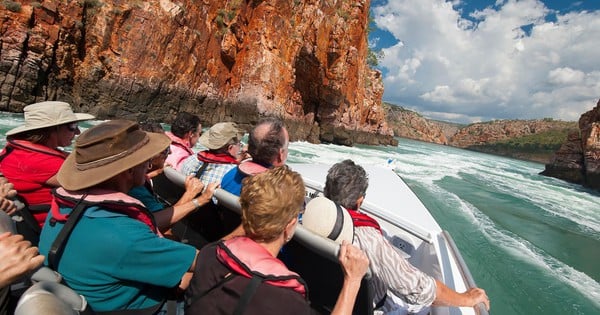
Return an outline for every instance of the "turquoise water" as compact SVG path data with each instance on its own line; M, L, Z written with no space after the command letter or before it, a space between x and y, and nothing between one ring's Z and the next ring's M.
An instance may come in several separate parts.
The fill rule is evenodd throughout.
M402 176L430 210L442 228L449 231L453 237L479 286L486 289L492 304L491 314L501 315L564 314L600 314L600 196L579 186L538 175L543 169L543 165L403 139L399 139L399 147L391 147L316 145L304 142L290 143L289 161L296 163L334 163L350 157L359 164L387 165L389 158L397 173ZM4 141L4 132L22 123L22 115L0 113L0 142Z

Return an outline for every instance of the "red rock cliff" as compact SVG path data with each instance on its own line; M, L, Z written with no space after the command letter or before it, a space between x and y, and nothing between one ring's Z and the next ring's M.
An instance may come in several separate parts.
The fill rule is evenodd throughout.
M286 119L292 139L322 140L345 144L358 141L371 144L393 144L392 129L387 126L381 103L383 87L380 73L369 68L366 63L367 46L366 31L370 0L229 0L225 1L193 0L171 1L81 0L77 1L4 1L0 9L1 26L0 75L0 110L19 111L27 104L46 99L57 99L71 102L77 109L95 114L100 118L156 119L168 122L179 111L198 113L206 124L229 119L244 124L253 124L262 115L275 115Z
M562 179L572 182L582 184L600 191L600 99L595 108L583 114L579 120L579 132L575 132L570 134L568 139L555 154L550 163L546 165L545 169L541 174Z

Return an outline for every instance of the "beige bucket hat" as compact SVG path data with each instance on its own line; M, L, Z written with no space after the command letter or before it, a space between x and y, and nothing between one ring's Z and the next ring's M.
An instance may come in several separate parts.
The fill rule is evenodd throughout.
M47 127L56 126L68 123L87 120L95 119L95 116L83 113L74 113L68 103L57 101L45 101L43 102L35 103L24 107L24 125L15 128L8 131L6 134L8 136L27 131L45 128Z
M102 123L84 131L76 140L73 151L64 162L57 175L58 182L67 190L78 190L88 188L105 181L123 172L148 160L166 149L172 141L164 134L146 132L140 129L138 124L132 121L122 120L113 120Z
M221 122L212 126L207 132L203 133L199 140L200 144L211 150L215 150L221 148L231 141L232 139L237 138L239 141L244 135L244 131L239 128L236 123L230 122Z
M322 196L318 196L309 201L302 217L302 225L307 229L316 234L330 239L341 244L343 239L352 244L354 236L354 227L351 216L346 209L327 198Z

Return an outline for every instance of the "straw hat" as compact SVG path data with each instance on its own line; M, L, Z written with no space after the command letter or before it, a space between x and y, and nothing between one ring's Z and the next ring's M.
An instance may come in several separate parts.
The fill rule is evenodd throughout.
M351 216L346 209L327 198L319 195L307 203L304 214L302 216L302 225L307 229L318 235L331 239L340 244L345 240L352 244L354 233L354 227Z
M94 119L96 116L82 113L73 113L71 107L68 103L56 101L45 101L43 102L35 103L24 107L24 125L15 128L8 131L6 134L8 136L27 131L39 129L74 122Z
M222 122L214 125L206 132L202 134L202 135L199 139L200 144L211 150L215 150L223 147L230 142L233 138L237 138L240 141L243 136L245 132L238 128L237 124L232 122Z
M107 180L123 172L148 160L164 150L169 146L171 141L166 135L157 133L149 133L142 131L137 123L125 120L111 120L95 126L85 131L76 139L73 151L64 162L57 175L58 182L67 190L78 190L91 187Z

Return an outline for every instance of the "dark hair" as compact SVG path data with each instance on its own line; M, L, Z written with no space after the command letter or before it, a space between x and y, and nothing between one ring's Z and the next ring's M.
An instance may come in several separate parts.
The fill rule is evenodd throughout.
M260 120L250 133L248 139L248 152L252 157L252 161L262 164L272 164L272 163L279 153L279 151L286 143L284 131L284 126L282 121L276 118L269 117ZM269 128L266 131L265 128Z
M180 138L184 137L186 133L190 132L195 133L197 130L199 123L200 125L200 120L198 116L191 114L187 112L181 112L177 114L175 119L171 125L171 132L176 136Z
M333 165L328 171L324 191L324 196L348 209L352 209L356 210L357 206L356 202L360 197L364 196L368 187L368 176L365 170L359 165L348 159Z
M26 131L6 137L9 139L24 140L34 143L38 144L42 144L46 142L50 137L51 132L57 128L57 126L48 127L37 129Z
M165 132L163 128L160 123L154 122L140 122L139 125L141 130L147 131L148 132L159 133L163 133Z

